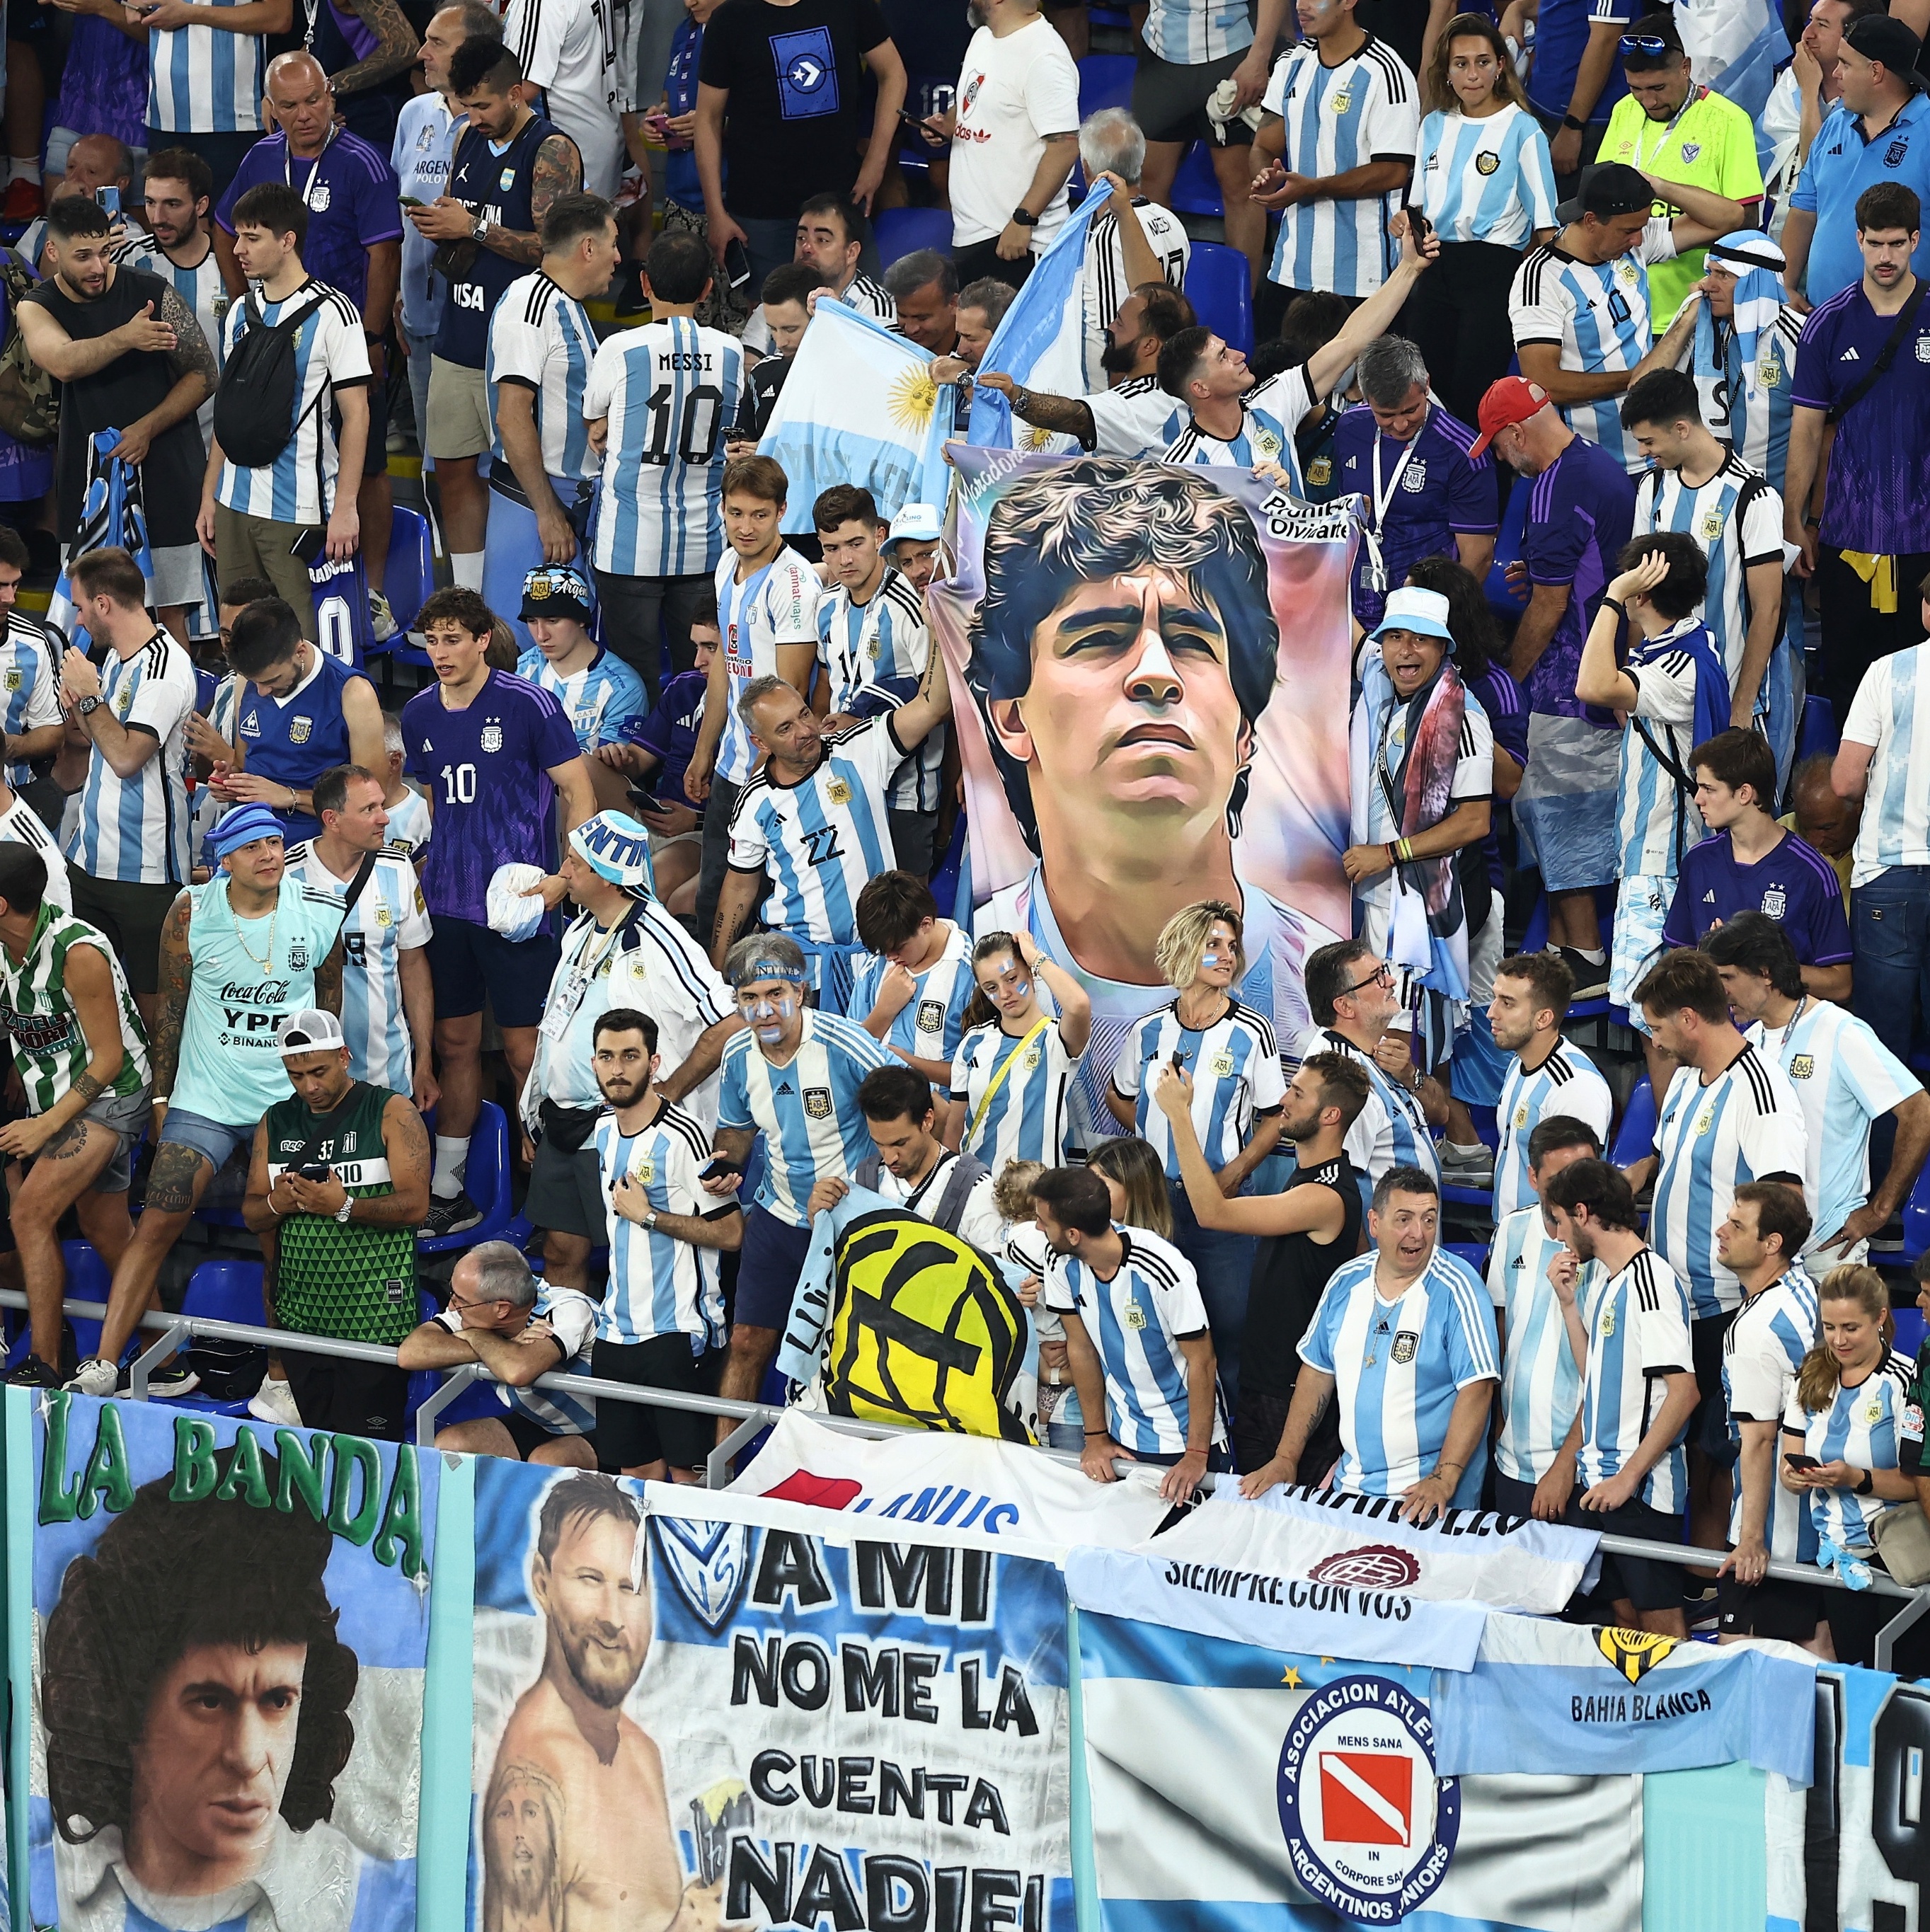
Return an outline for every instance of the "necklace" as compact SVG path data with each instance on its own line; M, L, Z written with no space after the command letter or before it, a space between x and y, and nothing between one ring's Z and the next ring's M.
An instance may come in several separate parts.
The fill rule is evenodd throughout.
M239 914L234 915L236 940L248 957L265 972L270 971L274 956L275 935L279 910L279 898L278 894L277 904L269 918L267 945L265 956L254 956L242 932L243 921ZM233 908L230 899L230 910L233 915Z

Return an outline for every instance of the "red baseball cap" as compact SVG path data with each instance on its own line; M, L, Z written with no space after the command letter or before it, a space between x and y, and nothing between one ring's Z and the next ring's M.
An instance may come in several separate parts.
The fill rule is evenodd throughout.
M1510 375L1494 382L1484 395L1478 410L1478 423L1481 433L1469 451L1470 458L1478 458L1501 429L1530 419L1549 403L1549 396L1540 386L1523 377Z

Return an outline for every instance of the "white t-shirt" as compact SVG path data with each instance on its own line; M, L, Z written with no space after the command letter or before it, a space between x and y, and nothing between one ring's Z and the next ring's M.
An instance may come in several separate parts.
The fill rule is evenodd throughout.
M981 26L968 46L959 79L949 185L955 248L992 239L1002 232L1032 182L1047 135L1075 133L1080 124L1079 73L1062 38L1042 14L1002 38ZM1062 186L1033 230L1032 253L1042 252L1067 216L1067 194Z
M615 86L617 67L611 30L614 8L591 0L511 0L504 20L504 43L517 55L528 83L544 89L548 118L576 143L581 157L584 190L608 199L614 196L623 171L624 158Z

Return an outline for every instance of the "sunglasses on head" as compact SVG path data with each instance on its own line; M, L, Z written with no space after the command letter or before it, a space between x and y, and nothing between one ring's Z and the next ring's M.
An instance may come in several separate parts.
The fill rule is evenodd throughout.
M1659 58L1669 52L1679 51L1673 43L1659 34L1625 34L1620 38L1620 49L1624 56L1640 56Z

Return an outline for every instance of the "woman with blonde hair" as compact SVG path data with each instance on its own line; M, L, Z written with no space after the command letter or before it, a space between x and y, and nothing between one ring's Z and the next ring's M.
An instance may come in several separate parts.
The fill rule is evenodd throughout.
M1247 971L1241 911L1225 902L1205 899L1183 908L1166 922L1155 944L1156 966L1177 992L1175 999L1137 1021L1121 1044L1104 1097L1120 1126L1149 1144L1163 1168L1174 1244L1193 1264L1208 1317L1219 1370L1227 1386L1235 1388L1255 1248L1252 1235L1203 1226L1188 1202L1168 1119L1154 1102L1154 1090L1163 1067L1182 1067L1193 1079L1192 1120L1202 1148L1224 1196L1238 1196L1279 1140L1286 1082L1272 1028L1266 1017L1239 1001L1234 992Z
M1885 1514L1914 1502L1915 1480L1900 1468L1900 1438L1914 1366L1892 1346L1894 1330L1887 1288L1874 1268L1850 1264L1832 1269L1823 1276L1818 1292L1822 1334L1799 1366L1784 1419L1780 1474L1784 1486L1803 1496L1820 1546L1817 1562L1849 1581L1884 1569L1874 1545L1874 1526ZM1871 1665L1877 1634L1901 1606L1900 1600L1853 1587L1821 1592L1836 1658L1841 1661ZM1900 1641L1892 1668L1914 1676L1930 1650L1930 1641L1914 1630Z

